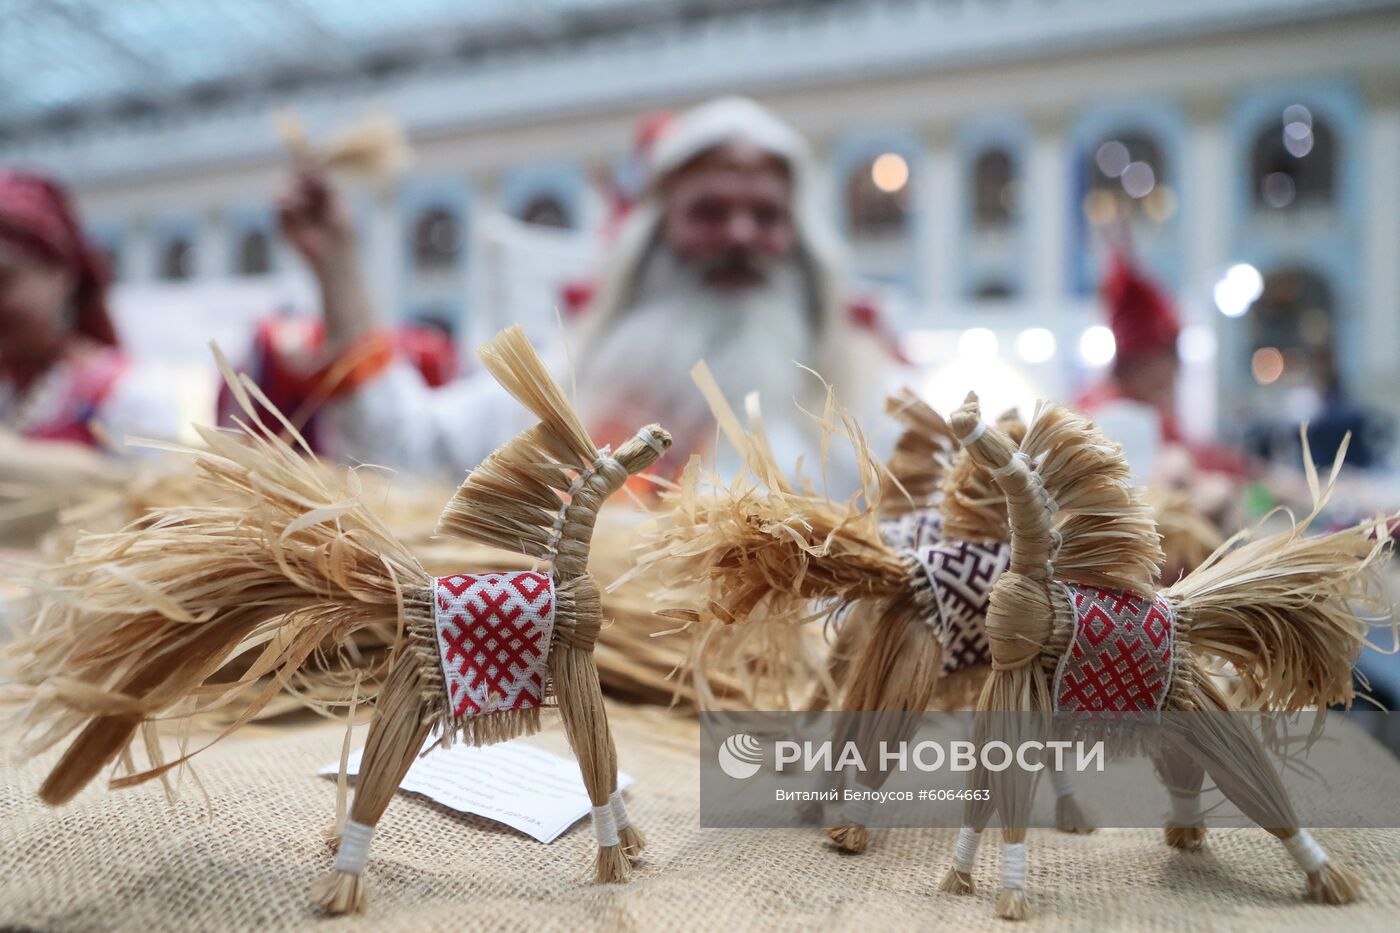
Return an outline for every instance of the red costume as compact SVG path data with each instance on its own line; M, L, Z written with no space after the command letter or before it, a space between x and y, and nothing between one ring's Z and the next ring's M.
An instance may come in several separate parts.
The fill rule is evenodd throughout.
M1078 399L1077 407L1089 415L1113 401L1142 401L1126 394L1116 374L1158 354L1175 353L1181 326L1179 318L1169 299L1156 284L1138 271L1124 252L1115 251L1100 287L1100 295L1107 312L1108 323L1115 340L1114 375L1087 390ZM1182 436L1172 412L1156 407L1160 418L1162 441L1169 443L1182 443Z
M1079 396L1076 407L1092 417L1117 404L1151 407L1158 418L1161 444L1179 446L1190 451L1195 466L1202 470L1240 474L1247 472L1246 464L1237 452L1210 445L1193 444L1186 439L1171 408L1131 395L1119 375L1162 355L1170 354L1174 359L1182 324L1171 300L1163 289L1139 270L1124 251L1115 250L1100 286L1100 293L1115 342L1113 371L1109 378L1091 387Z
M0 171L0 242L22 256L62 269L73 281L71 328L60 356L46 369L20 383L15 371L0 371L0 422L22 437L37 440L63 440L97 446L100 440L90 425L104 421L108 432L119 437L129 429L137 433L169 433L176 426L162 417L164 404L131 378L130 364L118 347L118 339L105 303L108 275L104 260L85 240L68 196L55 182L38 175L17 171Z

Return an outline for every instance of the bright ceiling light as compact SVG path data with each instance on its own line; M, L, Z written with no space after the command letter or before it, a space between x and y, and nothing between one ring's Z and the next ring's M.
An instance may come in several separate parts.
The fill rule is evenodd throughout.
M1123 143L1114 140L1103 143L1096 152L1095 158L1097 166L1107 177L1116 178L1122 175L1130 161L1129 151Z
M958 339L958 353L961 358L983 360L996 357L999 349L999 344L996 334L987 328L972 328L963 332Z
M1156 184L1155 173L1151 165L1140 160L1129 164L1125 169L1120 178L1120 182L1125 192L1134 199L1141 199L1151 193Z
M1031 363L1042 363L1051 359L1056 354L1056 337L1050 330L1043 328L1031 328L1021 332L1016 338L1015 347L1017 354L1025 361Z
M1278 380L1284 371L1285 365L1284 357L1277 348L1269 346L1256 350L1252 357L1251 364L1252 373L1257 382L1262 385L1268 385Z
M1230 267L1213 288L1213 296L1217 307L1224 316L1235 318L1244 315L1263 292L1263 277L1256 268L1246 263L1240 263Z
M1178 337L1177 345L1180 358L1186 363L1206 363L1213 359L1217 351L1217 340L1214 332L1210 326L1201 324L1194 324L1184 327Z
M1088 328L1082 333L1079 343L1079 353L1084 362L1091 366L1098 367L1104 366L1113 360L1116 353L1116 343L1112 331L1106 326L1096 325Z
M910 173L907 161L897 153L887 152L877 157L871 165L871 178L876 187L883 192L892 194L902 190L908 182Z

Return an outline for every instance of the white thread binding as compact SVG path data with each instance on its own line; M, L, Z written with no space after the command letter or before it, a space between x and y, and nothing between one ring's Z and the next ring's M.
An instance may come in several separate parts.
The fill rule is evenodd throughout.
M958 437L959 445L964 448L980 439L987 430L989 426L985 420L979 420L976 426L967 435Z
M1038 478L1031 466L1029 457L1024 451L1016 451L1005 465L988 469L989 474L994 478L998 479L1008 475L1016 470L1018 466L1024 464L1028 472L1032 473L1034 478ZM1040 491L1044 492L1043 486Z
M552 523L552 530L546 547L550 554L557 554L559 544L562 538L562 529L567 520L567 514L576 496L580 492L593 476L600 472L604 467L610 465L625 471L620 462L610 456L611 446L605 446L600 452L600 456L594 460L591 466L577 474L566 492L568 500L561 505Z
M1023 890L1025 886L1026 870L1026 848L1024 843L1003 843L1002 850L1001 879L1003 889Z
M1068 770L1047 769L1050 773L1051 782L1057 797L1068 797L1074 794L1073 778Z
M1309 875L1314 874L1322 870L1328 863L1328 858L1324 850L1316 842L1307 830L1300 829L1294 836L1282 840L1284 845L1302 870Z
M971 874L974 869L978 850L983 835L971 827L965 826L960 829L955 846L953 861L955 870L964 874Z
M1184 795L1171 793L1170 797L1172 812L1172 826L1191 827L1202 825L1203 821L1199 794L1195 793Z
M616 827L620 830L630 827L630 818L619 789L612 792L609 798L609 805L611 809Z
M857 782L852 791L862 796L845 801L842 812L845 820L854 825L864 826L868 824L874 803L872 797L863 795L874 793L871 789Z
M599 847L605 848L619 845L620 841L618 833L618 829L611 804L606 802L603 806L592 807L591 811L592 821Z
M914 591L921 601L920 608L927 610L932 610L924 620L937 634L941 644L946 648L951 640L952 630L939 590L938 584L933 574L933 568L922 559L920 551L907 549L900 553L910 571Z
M340 842L334 863L334 870L354 874L361 874L366 866L371 840L376 827L362 824L352 820L347 820L341 834Z
M662 440L646 428L642 428L637 432L636 437L644 442L649 447L660 456L665 454L666 448Z

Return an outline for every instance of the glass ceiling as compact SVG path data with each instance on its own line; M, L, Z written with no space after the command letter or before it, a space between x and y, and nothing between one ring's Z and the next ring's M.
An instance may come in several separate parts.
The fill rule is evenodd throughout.
M351 66L380 52L498 29L555 31L560 13L585 13L604 7L643 6L638 0L0 0L0 127L18 125L52 116L143 100L155 102L181 93L258 80L278 71L324 71Z

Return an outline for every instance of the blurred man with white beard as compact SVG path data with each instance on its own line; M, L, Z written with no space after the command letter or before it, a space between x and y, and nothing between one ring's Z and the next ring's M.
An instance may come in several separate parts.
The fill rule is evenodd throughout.
M890 359L878 342L870 314L853 316L838 285L838 250L812 206L809 154L800 136L752 101L730 98L710 102L677 117L654 142L647 189L620 227L602 275L570 342L581 409L595 437L619 440L629 425L655 420L666 424L679 443L663 469L677 469L689 453L704 453L716 435L706 402L688 377L692 365L705 359L732 403L759 391L780 458L789 463L804 453L812 466L820 446L815 424L792 404L820 413L826 389L808 366L834 387L842 404L862 411L884 386ZM338 358L325 371L335 371L342 387L327 409L328 441L337 455L420 472L459 472L472 466L506 437L522 428L492 380L468 378L431 391L412 368L392 358L359 280L346 213L320 176L302 173L280 204L284 232L310 263L322 287L328 343ZM558 373L566 385L570 382L560 353Z

